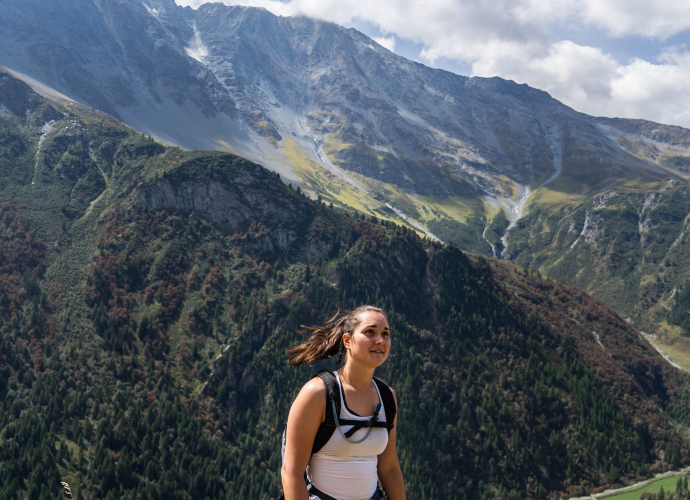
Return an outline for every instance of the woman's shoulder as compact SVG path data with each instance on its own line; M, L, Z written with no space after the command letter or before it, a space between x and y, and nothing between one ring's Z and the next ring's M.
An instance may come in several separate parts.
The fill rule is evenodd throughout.
M326 394L326 388L324 382L318 377L316 376L311 379L303 386L302 390L311 393L321 393Z
M322 380L318 377L314 377L305 384L300 391L297 399L300 400L304 404L319 404L325 407L326 401L326 395L327 393L326 388Z

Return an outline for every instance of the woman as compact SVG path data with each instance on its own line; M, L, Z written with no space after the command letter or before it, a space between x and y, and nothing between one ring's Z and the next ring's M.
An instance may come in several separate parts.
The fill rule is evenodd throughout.
M381 309L370 306L361 306L341 318L337 315L321 327L307 327L301 332L312 334L306 342L288 350L289 362L295 366L340 354L345 360L344 366L329 376L335 379L333 386L342 402L339 409L331 396L334 390L326 387L328 377L315 377L303 387L292 405L287 423L282 475L285 500L367 500L378 498L377 477L390 500L405 500L405 492L403 479L396 452L396 416L389 420L391 413L395 414L397 401L386 411L382 394L391 390L377 379L374 383L374 372L387 358L391 343L390 330L386 316ZM319 450L312 454L316 436L333 425L331 420L334 410L337 417L329 439ZM305 469L310 485L305 484ZM327 413L327 400L332 408Z

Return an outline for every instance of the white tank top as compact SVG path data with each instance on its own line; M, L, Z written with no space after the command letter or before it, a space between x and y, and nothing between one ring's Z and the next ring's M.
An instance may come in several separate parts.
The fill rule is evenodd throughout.
M307 471L310 481L321 491L339 500L370 500L376 490L378 457L385 449L388 443L388 432L386 428L375 427L367 439L363 443L356 444L348 443L336 429L330 439L318 452L311 456ZM363 417L356 414L348 409L345 400L340 379L337 370L335 373L342 402L339 418L357 420L369 420L371 416ZM379 415L378 422L386 422L386 414L378 388L374 382L382 406ZM363 428L354 433L350 439L357 440L364 437L369 429ZM353 425L344 425L341 429L345 432L351 429Z

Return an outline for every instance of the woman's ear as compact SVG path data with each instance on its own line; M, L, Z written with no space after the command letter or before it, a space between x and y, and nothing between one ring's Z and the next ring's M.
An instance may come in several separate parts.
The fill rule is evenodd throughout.
M346 350L350 348L350 342L351 338L349 334L343 334L342 341L343 339L343 344Z

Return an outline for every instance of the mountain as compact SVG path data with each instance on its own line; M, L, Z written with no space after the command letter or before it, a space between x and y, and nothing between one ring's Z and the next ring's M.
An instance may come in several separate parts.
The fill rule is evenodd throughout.
M268 167L317 196L377 217L406 223L473 252L500 254L505 245L505 230L523 214L532 192L543 186L560 195L580 197L635 180L654 182L687 177L687 130L677 128L671 133L653 134L653 141L673 154L640 154L629 139L658 125L627 120L602 120L578 113L538 90L498 78L469 78L424 66L395 55L357 31L303 17L277 17L262 9L206 4L195 10L179 7L171 0L125 0L25 1L7 0L0 26L4 35L0 41L0 64L44 91L100 109L158 140L184 148L230 150Z
M183 150L161 144L92 109L44 99L22 82L3 72L0 76L0 329L0 499L49 498L58 494L60 481L67 481L78 499L151 498L277 498L279 489L280 435L291 402L299 388L319 366L295 368L286 363L284 349L298 341L298 325L322 322L337 310L367 302L389 310L393 336L392 354L380 373L397 391L399 403L399 452L410 499L552 498L591 493L690 462L684 433L690 424L689 376L673 367L610 307L574 287L548 280L512 263L470 255L388 221L365 217L310 198L261 166L228 152Z
M103 111L154 138L184 148L234 151L279 173L283 179L330 203L411 227L472 252L511 259L595 294L631 320L686 368L690 368L690 343L665 319L675 300L670 296L690 281L682 246L675 243L685 230L690 207L683 208L690 160L690 130L639 120L589 117L565 106L541 91L498 78L468 78L414 63L392 53L355 30L303 17L277 17L262 9L206 4L196 10L178 7L173 1L5 1L1 22L0 65L65 105L80 103Z

